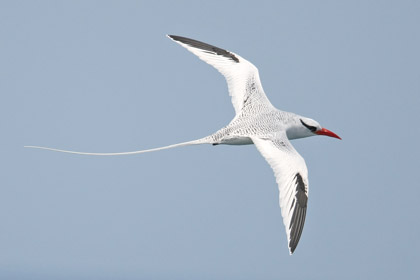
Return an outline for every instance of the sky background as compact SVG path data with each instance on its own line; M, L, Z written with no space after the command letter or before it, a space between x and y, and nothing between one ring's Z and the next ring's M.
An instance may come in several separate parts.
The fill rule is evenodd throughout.
M0 1L0 279L398 279L416 279L420 259L419 185L420 87L420 1L325 1L214 1ZM37 145L92 152L113 152L139 150L196 139L214 132L228 123L235 116L224 79L218 72L167 38L164 34L175 34L200 40L235 52L258 66L265 93L277 108L312 118L344 139L314 137L291 142L306 160L309 171L309 207L302 237L294 255L290 257L278 202L278 192L272 170L253 146L193 146L140 155L116 157L90 157L27 149L23 145Z

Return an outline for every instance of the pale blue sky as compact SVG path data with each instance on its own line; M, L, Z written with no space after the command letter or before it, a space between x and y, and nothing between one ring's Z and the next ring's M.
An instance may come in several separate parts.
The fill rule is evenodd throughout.
M0 165L0 279L415 279L420 261L419 185L418 180L419 156L420 54L420 2L414 1L330 1L210 1L0 1L0 126L1 130ZM253 146L195 146L141 155L109 158L79 156L22 148L26 144L96 152L130 151L192 140L210 134L228 123L234 114L224 80L219 73L167 38L166 33L194 38L235 52L254 63L259 69L264 88L271 102L278 108L313 118L342 137L343 141L325 137L315 137L292 142L308 164L310 186L309 207L303 235L294 255L289 256L278 200L277 187L271 169Z

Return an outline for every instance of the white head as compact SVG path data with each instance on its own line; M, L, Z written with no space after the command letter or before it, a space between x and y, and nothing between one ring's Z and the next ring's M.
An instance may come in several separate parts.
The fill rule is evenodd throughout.
M286 130L287 135L289 139L295 139L313 136L318 135L323 135L336 138L341 139L340 137L331 131L322 127L319 123L312 119L304 117L298 116L296 114L296 118L292 125Z

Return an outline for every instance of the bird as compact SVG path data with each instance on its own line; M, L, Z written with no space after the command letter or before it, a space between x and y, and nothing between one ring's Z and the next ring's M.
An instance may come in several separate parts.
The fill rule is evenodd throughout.
M274 107L266 96L261 83L258 70L253 64L235 53L197 40L175 35L167 35L167 37L182 46L202 60L217 69L226 79L228 90L235 112L234 118L224 127L210 135L196 140L179 143L157 148L128 152L104 153L81 152L38 146L24 146L30 148L35 148L75 154L103 156L125 155L145 153L183 146L205 144L218 145L222 144L231 145L245 145L254 144L273 170L279 191L279 205L281 209L281 214L287 237L288 246L290 255L294 253L301 237L306 217L308 198L308 170L304 160L291 144L290 140L320 135L341 139L337 134L323 127L315 120L293 113L280 110Z

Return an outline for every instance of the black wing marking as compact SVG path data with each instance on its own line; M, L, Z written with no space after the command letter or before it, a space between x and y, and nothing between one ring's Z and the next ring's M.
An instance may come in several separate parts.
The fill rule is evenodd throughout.
M195 40L189 38L173 35L167 35L172 39L196 48L202 49L202 50L229 58L237 63L239 63L239 59L232 53L228 51L209 44Z
M297 246L301 236L305 221L306 216L307 204L308 197L306 187L301 175L298 172L295 176L294 180L296 184L296 194L294 199L292 203L291 209L295 206L292 216L289 227L290 230L291 228L289 246L291 253L293 253Z

